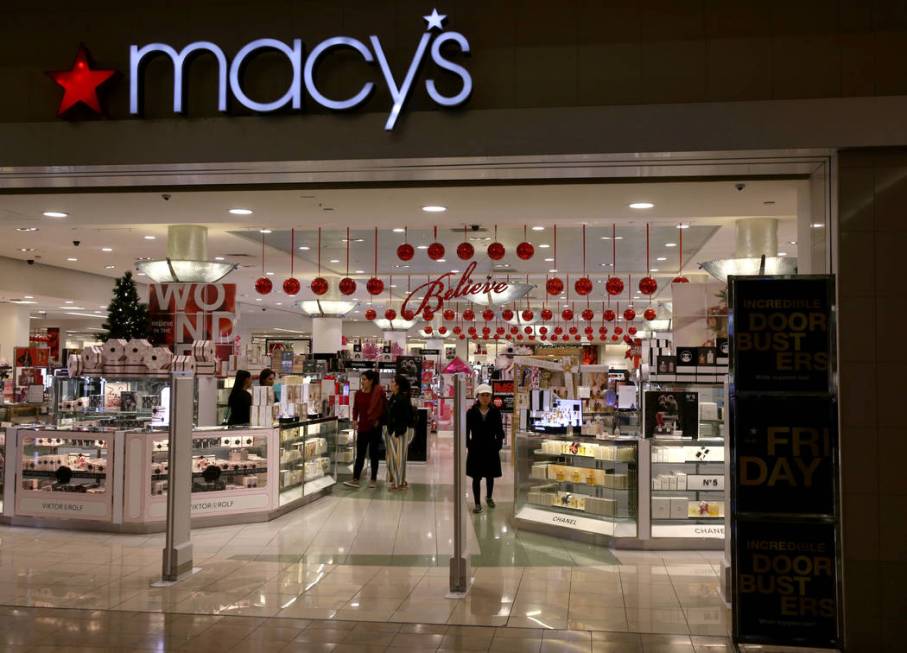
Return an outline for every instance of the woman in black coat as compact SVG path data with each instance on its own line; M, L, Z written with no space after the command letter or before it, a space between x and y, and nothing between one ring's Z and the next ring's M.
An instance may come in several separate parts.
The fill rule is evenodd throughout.
M466 422L466 443L467 449L466 474L473 479L473 494L476 506L473 512L478 513L482 512L481 497L481 479L486 478L486 504L492 509L495 505L493 497L494 478L502 477L502 471L499 453L504 443L504 434L501 411L492 405L492 388L484 383L476 388L477 402L467 411Z

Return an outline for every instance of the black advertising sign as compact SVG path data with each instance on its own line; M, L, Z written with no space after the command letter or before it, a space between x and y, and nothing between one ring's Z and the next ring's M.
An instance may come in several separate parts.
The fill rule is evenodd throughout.
M832 346L832 321L833 285L830 277L777 278L765 277L736 277L731 282L732 315L729 323L734 361L734 382L736 392L757 391L784 392L828 392L831 384Z
M735 526L738 546L735 568L735 629L739 641L755 643L773 641L793 645L824 647L839 645L838 613L838 591L836 526L832 523L805 523L741 521Z
M741 426L736 433L734 452L737 485L735 506L738 513L750 513L806 515L835 515L837 433L834 402L822 397L736 397L734 422Z
M729 328L731 360L731 520L734 597L734 638L740 642L828 647L840 646L840 579L838 573L838 446L837 407L833 382L834 286L831 276L729 278L731 309Z
M411 388L411 397L417 397L421 396L421 385L422 357L418 356L398 356L396 362L396 373L405 377L409 380Z
M645 409L645 424L644 437L673 437L678 436L696 439L698 435L699 420L698 409L698 392L645 391L644 395Z

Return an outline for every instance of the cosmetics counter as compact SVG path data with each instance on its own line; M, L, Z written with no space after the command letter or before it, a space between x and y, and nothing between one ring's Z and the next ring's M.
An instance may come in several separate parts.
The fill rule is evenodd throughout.
M630 383L616 389L606 370L575 364L572 360L541 357L518 357L515 372L514 463L515 483L514 524L520 528L622 548L648 549L723 548L725 531L726 389L724 383ZM596 382L604 375L606 391Z
M5 432L5 455L2 520L13 524L137 532L157 532L165 529L169 432L106 429L62 430L11 428ZM339 431L336 417L282 423L276 427L248 428L200 428L193 430L192 505L193 527L267 521L330 493L335 482Z

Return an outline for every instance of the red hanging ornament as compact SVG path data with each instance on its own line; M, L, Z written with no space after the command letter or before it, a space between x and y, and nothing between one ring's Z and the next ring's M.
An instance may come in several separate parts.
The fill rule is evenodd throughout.
M485 321L490 321L494 320L495 316L495 314L493 310L489 309L484 309L482 313L482 316Z
M510 309L504 309L502 312L502 319L506 321L511 321L514 317L514 311Z
M465 338L465 334L461 333L457 335L460 340L464 340Z
M531 334L533 331L532 327L527 325L527 326L524 327L524 332L527 334Z
M581 340L582 336L578 333L574 335L574 340L578 341Z
M560 295L564 288L564 284L562 280L558 277L554 277L546 280L546 289L548 294L553 296Z
M564 308L561 314L562 319L566 321L570 321L574 318L574 314L573 310L569 308Z
M541 318L545 321L550 321L553 316L553 311L546 307L541 310Z
M497 326L496 329L496 333L503 335L505 332L506 331L504 327L502 326Z
M516 250L517 256L522 260L528 260L532 258L534 254L534 247L531 243L527 242L522 242L518 244Z
M637 332L638 331L636 327L635 326L631 326L629 327L628 328L628 333L631 335L635 335Z
M285 280L282 285L285 294L293 296L299 293L301 286L299 280L294 277L292 277Z
M555 334L559 335L563 333L563 328L559 325L555 327L554 332Z
M456 251L458 257L463 260L467 260L471 259L474 255L474 246L470 243L464 242L459 244Z
M591 336L594 332L594 330L591 326L587 326L584 330L584 333Z
M568 331L572 336L572 334L576 334L578 332L578 328L576 326L572 325L571 325L568 330Z
M607 336L605 334L602 334L598 336L600 341L605 341L607 340Z
M438 333L442 335L445 335L448 331L447 327L443 325L440 325L438 329Z
M467 330L470 334L473 334L477 332L477 328L473 325L474 326L469 326Z
M482 332L487 334L491 332L491 328L488 326L483 326L482 328Z
M534 315L533 311L529 309L526 309L522 311L521 316L524 321L529 321L533 320L534 316Z
M329 287L327 280L322 277L317 277L312 280L310 286L312 291L315 295L320 296L324 295L328 291Z
M518 333L519 329L517 326L511 326L509 330L511 334L515 334Z
M679 261L678 276L674 277L671 283L689 283L689 279L682 274L683 264L683 235L684 229L679 229Z
M436 240L430 244L427 251L429 258L436 261L444 257L445 251L445 246ZM434 238L437 239L437 225L434 228Z
M424 330L425 333L430 334L433 332L433 327L430 325L426 325L423 330Z
M505 247L499 242L497 242L497 228L496 224L494 229L495 237L495 241L488 246L487 253L490 259L497 261L505 257Z
M612 334L610 339L611 339L612 342L617 342L620 340L619 335L615 333L616 334Z
M425 321L431 321L434 317L434 313L435 312L430 309L426 308L427 309L424 309L422 314Z
M656 319L657 313L655 309L650 307L645 309L643 316L646 320L650 321Z
M540 340L542 341L546 341L548 340L548 336L545 334L541 334L540 336Z
M412 245L407 242L398 245L396 252L399 259L403 261L409 261L413 259L415 253L415 249Z
M581 317L586 321L592 321L594 318L594 312L591 308L587 308L582 311Z
M589 278L584 276L576 280L574 287L577 294L581 296L587 296L592 292L593 288L593 283Z
M624 291L624 283L619 277L610 277L610 274L605 286L607 293L612 296L618 296ZM612 245L612 261L611 265L612 271L616 273L616 225L612 224L612 235L611 239Z
M365 311L365 318L368 320L375 320L377 317L377 312L374 308L370 308Z
M261 277L256 280L255 285L255 290L260 294L265 295L270 293L272 289L273 285L271 281L268 277Z
M604 326L600 326L602 327L599 327L598 332L603 335L608 333L608 328Z
M606 290L609 295L613 296L617 296L623 293L624 289L624 282L618 277L609 277L606 283Z
M631 336L629 335L624 335L623 339L624 341L627 345L631 345L633 344L633 340Z
M516 335L516 339L519 341L525 340L524 339L524 335L520 333Z
M506 340L511 341L513 340L513 335L509 333L505 335L505 338Z
M385 310L384 315L385 319L392 321L392 320L396 319L397 315L396 311L391 308L389 308Z
M384 290L384 282L380 279L376 277L372 277L367 281L366 288L368 293L374 296L382 294Z
M444 320L449 321L453 321L456 317L456 313L451 309L444 309L442 316Z
M468 308L463 311L462 316L464 320L469 321L473 321L475 318L475 314L473 310Z
M409 321L413 321L415 317L415 315L413 311L409 309L404 309L401 314L401 317L405 320Z
M623 328L619 326L615 326L614 330L614 334L619 336L620 335L623 333Z
M603 314L604 321L612 322L616 319L616 315L615 311L611 309L606 309Z
M349 277L344 277L339 281L338 287L342 295L348 296L354 294L356 290L357 286L356 281Z
M658 285L656 280L652 277L648 275L639 280L638 287L640 292L644 295L651 295L656 292ZM648 274L650 268L650 236L649 225L646 223L646 269Z
M624 310L623 316L626 321L631 321L635 319L636 313L634 309L631 307Z
M672 283L689 283L689 279L687 277L683 276L678 276L672 279Z
M454 326L452 330L454 334L459 334L462 332L462 328L458 325L456 326Z
M539 329L539 333L543 335L548 333L548 328L545 326L540 326Z

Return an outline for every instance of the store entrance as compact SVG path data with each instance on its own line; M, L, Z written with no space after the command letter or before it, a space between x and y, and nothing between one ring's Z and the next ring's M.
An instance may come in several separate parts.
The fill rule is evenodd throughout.
M624 164L566 168L538 180L426 183L271 188L173 188L163 192L98 192L3 195L0 205L22 217L0 251L34 274L8 289L19 311L31 318L32 349L60 339L58 357L15 359L8 400L46 391L47 417L38 433L15 429L4 440L3 521L64 529L34 531L48 549L64 538L89 546L85 529L108 529L135 548L134 566L120 557L122 576L156 574L166 493L166 432L142 430L165 415L167 370L193 366L199 381L193 466L193 538L209 572L191 585L202 596L118 592L93 581L80 595L85 606L132 611L141 607L275 617L439 623L725 636L729 625L721 596L726 577L727 306L723 283L729 270L763 260L776 271L824 271L832 259L823 189L814 161L778 160L783 171L699 162L678 163L667 178L631 182ZM459 374L470 387L470 405L481 385L490 386L491 412L500 415L500 447L478 447L480 491L455 498L452 480L453 379ZM155 342L100 343L115 281L128 271L152 313ZM409 384L414 417L402 427L407 459L393 458L383 427L360 443L372 407L356 398L376 391L385 403L401 378ZM443 598L452 540L452 505L461 498L469 509L466 544L474 572L474 595L454 603ZM170 258L230 267L227 274L186 288ZM54 493L83 508L80 515L47 513ZM249 396L248 418L227 430L243 391ZM77 436L85 424L108 429L104 437ZM5 533L3 546L26 547L27 537ZM250 373L251 387L237 390L240 369ZM375 487L369 487L374 450L378 461ZM42 217L54 207L67 218Z

